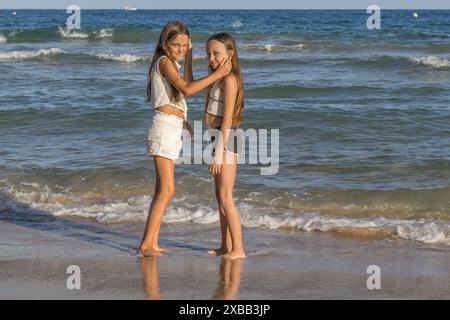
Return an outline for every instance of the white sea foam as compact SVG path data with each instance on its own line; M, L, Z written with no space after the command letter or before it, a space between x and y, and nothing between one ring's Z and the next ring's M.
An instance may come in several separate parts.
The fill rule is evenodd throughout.
M287 228L287 227L300 229L307 232L316 231L328 232L332 231L336 231L343 228L351 228L355 230L382 230L391 229L395 230L394 234L400 238L427 243L436 243L450 245L450 224L444 221L439 222L427 220L402 220L386 219L382 217L372 220L368 219L346 218L335 218L327 216L322 216L318 214L311 214L298 217L282 217L284 216L275 217L267 215L261 216L249 216L243 215L242 222L244 226L251 227L266 227L272 229Z
M426 219L414 220L387 219L383 217L373 218L357 218L324 216L317 213L299 213L288 211L282 214L255 206L242 201L238 205L240 211L242 224L248 228L261 228L278 229L293 228L309 232L315 231L328 232L342 232L345 228L362 232L392 230L391 236L420 242L450 245L450 222ZM148 214L148 207L151 200L150 196L140 196L132 197L124 201L115 201L102 199L93 204L91 200L84 204L85 196L72 196L54 192L45 186L36 186L36 184L25 184L37 188L34 192L23 192L8 190L10 196L0 199L0 207L6 210L10 208L18 213L29 213L35 210L47 212L55 216L65 217L69 216L76 217L91 218L103 223L140 222L145 222ZM192 223L205 224L218 223L219 217L217 209L214 205L208 206L191 204L184 199L174 199L168 207L162 221L169 223Z
M30 186L34 188L38 188L41 186L37 183L32 183L22 182L19 184L26 186Z
M405 223L397 227L397 231L399 236L406 239L418 241L428 243L444 243L450 245L450 228L448 225L444 227L436 224L436 222L422 222L419 227L417 224Z
M409 57L409 60L415 63L426 65L437 69L450 68L450 60L445 59L443 58L439 58L435 56L427 56L423 57Z
M299 43L299 44L293 45L289 45L267 44L242 44L238 46L246 50L263 51L271 52L292 51L296 51L303 50L304 46L304 44Z
M114 55L112 54L97 54L96 57L102 60L106 60L119 62L130 63L147 61L151 58L148 56L143 56L127 54Z
M89 37L89 35L83 32L74 30L65 30L60 26L59 25L57 33L63 38L68 39L84 39Z
M109 38L113 37L113 35L114 29L110 28L105 28L107 29L102 29L95 31L94 32L95 37L98 38Z
M14 60L29 59L48 56L61 54L66 53L66 52L61 49L57 48L51 48L49 49L42 49L35 51L28 51L24 50L20 51L0 52L0 59L7 60Z

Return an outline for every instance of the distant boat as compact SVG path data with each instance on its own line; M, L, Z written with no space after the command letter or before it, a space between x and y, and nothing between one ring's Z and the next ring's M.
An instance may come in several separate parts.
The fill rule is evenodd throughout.
M130 7L126 6L124 9L128 11L136 11L137 9L138 8Z

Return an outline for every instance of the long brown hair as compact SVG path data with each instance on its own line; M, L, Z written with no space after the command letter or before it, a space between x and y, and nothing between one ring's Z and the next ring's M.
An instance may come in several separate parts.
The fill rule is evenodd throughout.
M235 102L232 121L232 128L238 128L242 121L242 115L244 107L244 100L243 79L238 56L237 47L234 38L229 34L225 32L218 32L220 33L213 34L207 41L208 44L211 40L215 40L220 42L225 45L226 50L233 50L234 52L231 60L232 66L231 73L236 77L238 88L237 96ZM212 85L208 87L206 98L206 104L205 108L207 108L210 92L212 88ZM212 72L211 66L209 66L209 71Z
M149 102L151 99L152 82L151 75L152 71L156 63L161 56L167 56L170 63L174 63L170 56L170 52L164 48L164 45L176 38L179 35L186 35L189 37L191 36L187 27L183 22L179 21L173 21L166 24L163 29L161 33L153 55L148 74L147 93L147 98ZM177 104L181 99L180 92L173 84L169 82L171 88L172 94L172 98Z

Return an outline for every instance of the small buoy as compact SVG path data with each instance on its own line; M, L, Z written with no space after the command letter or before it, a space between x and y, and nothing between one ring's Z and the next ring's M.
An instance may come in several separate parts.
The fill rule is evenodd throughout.
M11 14L16 15L16 12L15 11Z
M418 14L415 12L412 14L414 18L418 18Z

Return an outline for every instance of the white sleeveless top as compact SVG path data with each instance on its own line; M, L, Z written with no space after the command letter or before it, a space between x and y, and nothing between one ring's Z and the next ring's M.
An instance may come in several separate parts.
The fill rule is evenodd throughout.
M213 115L223 117L224 111L224 102L223 93L220 89L220 81L222 80L217 80L219 81L214 82L210 92L209 95L208 103L206 111L207 112Z
M177 104L172 98L172 89L170 85L170 81L165 77L162 76L159 71L159 64L162 58L168 58L165 56L161 56L156 62L154 67L151 73L151 104L155 109L161 106L166 105L170 105L175 107L183 111L184 115L184 119L187 120L187 105L184 97L180 92L180 100ZM180 65L176 60L175 62L177 69L180 69Z

